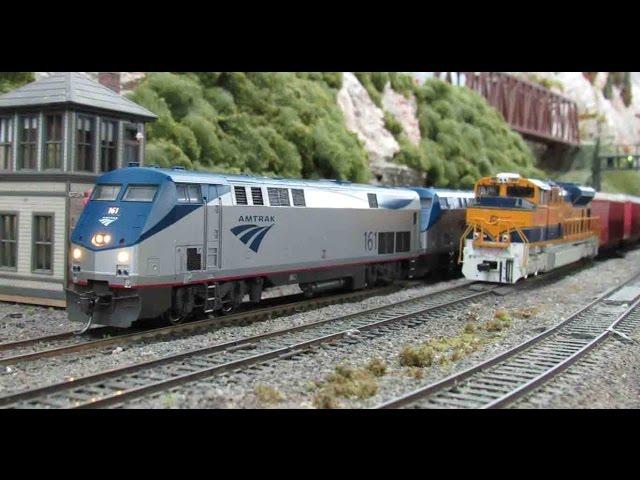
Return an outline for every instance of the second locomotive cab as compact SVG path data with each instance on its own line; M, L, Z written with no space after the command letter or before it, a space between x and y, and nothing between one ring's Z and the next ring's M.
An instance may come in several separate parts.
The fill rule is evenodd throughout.
M285 180L135 167L108 172L100 177L72 235L71 258L71 284L67 294L68 313L71 320L124 327L139 319L162 316L171 323L178 323L194 313L230 312L248 296L251 302L258 303L264 289L277 285L297 284L309 295L329 289L358 289L411 276L420 250L420 198L416 191L330 181Z
M558 184L522 178L517 174L504 174L480 179L475 186L476 203L467 209L467 229L461 240L462 250L463 273L467 279L491 282L512 284L523 278L566 265L587 257L595 257L598 252L598 218L591 215L590 203L596 192L591 188L568 183Z

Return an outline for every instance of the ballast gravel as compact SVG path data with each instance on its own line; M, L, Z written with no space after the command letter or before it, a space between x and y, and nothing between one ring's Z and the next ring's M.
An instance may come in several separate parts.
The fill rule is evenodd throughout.
M476 302L453 317L439 318L415 328L398 330L373 339L286 360L272 362L257 370L207 379L125 404L129 408L314 408L314 398L328 376L340 365L359 367L378 357L387 365L387 374L377 379L378 389L375 395L364 399L338 398L338 406L344 408L372 407L401 394L437 380L511 348L553 325L589 302L599 294L625 279L640 267L640 249L628 253L626 257L594 262L591 266L539 288L518 290L504 297L492 295ZM434 283L352 303L336 305L244 326L229 326L208 332L178 339L153 340L146 343L113 345L103 351L92 351L0 367L0 396L27 389L59 382L71 377L76 378L108 369L158 358L249 336L387 305L465 283L464 278L451 281ZM529 318L513 318L511 327L501 332L488 334L482 348L458 361L417 370L399 366L398 355L404 346L416 345L431 338L458 335L472 314L481 323L491 318L497 308L513 311L527 308L538 311ZM0 330L7 341L78 329L77 325L67 321L65 311L0 303ZM615 407L616 394L612 393L609 402L601 398L599 406ZM589 396L585 395L582 402L577 400L570 407L589 407ZM9 318L8 313L22 313L23 318ZM269 396L259 394L266 389L276 394ZM547 405L529 405L540 409ZM283 288L278 294L291 292ZM14 326L21 322L25 327Z
M377 379L378 388L376 394L367 398L337 398L337 408L369 408L465 369L516 346L561 321L611 287L624 281L639 268L640 251L628 252L626 257L597 262L588 267L538 288L520 289L507 296L489 296L470 305L454 316L435 318L415 328L407 328L353 344L340 343L337 347L328 349L321 348L310 354L267 363L260 368L229 375L210 378L124 404L128 408L315 408L314 399L337 366L362 367L373 359L381 359L387 367L387 373ZM417 345L431 338L457 336L471 319L478 325L492 319L496 310L506 310L512 317L512 326L500 332L484 333L482 347L457 361L419 369L402 367L399 362L399 354L403 347ZM626 382L606 383L610 389L633 389L633 380L629 374ZM616 392L606 396L602 395L599 405L615 409ZM572 408L590 407L589 398L584 395L583 402L572 402ZM265 389L275 393L266 398L259 393ZM524 317L518 317L517 312L530 312ZM529 407L545 408L544 404ZM341 312L339 306L331 308Z
M258 322L244 326L227 326L186 337L156 339L134 344L111 345L103 350L94 350L73 353L56 357L47 358L0 367L0 396L7 395L15 392L64 381L70 378L77 378L105 370L150 360L251 336L331 318L368 309L387 305L466 283L465 279L457 279L447 282L433 282L426 285L399 291L388 295L371 297L362 301L330 306L315 310ZM39 307L29 307L14 305L12 311L21 311L31 324L36 323L46 324L48 309ZM275 291L265 292L265 298L299 292L296 288L282 287ZM52 328L49 332L40 324L37 334L28 334L23 337L28 338L59 332ZM66 327L63 331L77 330L80 325L66 320Z

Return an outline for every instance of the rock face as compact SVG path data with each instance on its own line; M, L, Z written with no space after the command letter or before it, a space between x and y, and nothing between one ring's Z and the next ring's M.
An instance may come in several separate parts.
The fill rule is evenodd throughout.
M403 95L396 92L391 88L389 83L386 84L382 98L382 102L384 110L392 114L397 121L402 125L404 131L410 142L417 146L420 142L421 136L417 112L417 105L415 97L407 98Z
M344 72L343 77L343 85L337 96L337 102L343 111L347 128L358 136L369 156L371 166L382 166L400 150L400 146L390 132L385 129L383 111L374 104L365 89L352 72Z
M620 89L614 86L612 90L612 99L605 99L603 89L607 81L608 72L599 72L592 85L581 72L535 72L536 76L557 81L561 84L562 88L555 87L551 88L577 102L580 119L580 129L581 141L591 141L596 138L598 127L598 119L602 120L602 142L628 146L640 144L640 120L637 116L640 112L640 72L632 72L631 76L632 90L632 103L628 108L623 103Z
M390 162L394 156L400 149L399 144L390 132L385 128L383 110L376 106L365 89L352 72L343 72L343 85L337 96L337 102L344 114L346 127L357 135L369 157L370 166L375 182L387 184L422 184L424 179L421 175L405 166Z

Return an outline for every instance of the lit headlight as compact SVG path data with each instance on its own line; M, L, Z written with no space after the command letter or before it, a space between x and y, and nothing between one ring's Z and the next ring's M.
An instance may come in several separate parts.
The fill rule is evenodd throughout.
M98 247L102 247L105 246L110 243L112 239L111 235L107 234L100 234L100 233L93 236L92 241L93 244Z
M82 256L82 251L81 249L76 247L76 248L73 249L72 255L74 260L80 260Z
M117 255L117 260L119 264L125 264L129 262L129 253L126 251L119 251Z

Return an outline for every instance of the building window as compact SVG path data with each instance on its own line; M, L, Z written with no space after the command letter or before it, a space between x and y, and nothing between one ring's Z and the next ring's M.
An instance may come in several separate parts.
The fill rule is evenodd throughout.
M17 215L13 214L0 214L0 268L9 269L16 269L17 263Z
M124 133L124 165L128 165L130 163L140 163L140 143L137 138L138 130L137 126L133 125L125 126Z
M100 168L102 172L107 172L117 168L117 145L118 123L115 121L102 120L100 126L100 143L101 147Z
M48 114L44 116L44 130L45 134L44 143L44 169L62 169L63 127L63 114Z
M21 116L19 122L20 131L19 142L19 164L18 169L28 169L35 170L37 167L37 154L38 132L38 117L34 115L30 116Z
M33 219L33 270L41 272L51 272L53 269L53 215L34 215Z
M13 139L13 119L9 117L0 118L0 170L11 170L12 151Z
M81 171L94 172L94 146L95 144L94 119L90 117L79 115L77 118L76 143L77 148L76 155L76 170Z

